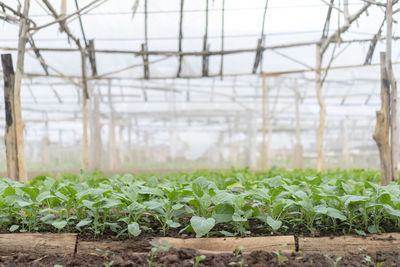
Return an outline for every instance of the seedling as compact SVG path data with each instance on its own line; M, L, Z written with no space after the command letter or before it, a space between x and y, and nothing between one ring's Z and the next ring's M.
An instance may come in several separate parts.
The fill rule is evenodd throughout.
M288 261L288 258L280 253L281 252L274 252L274 254L276 254L278 259L278 263L280 267L283 263L284 263Z
M337 257L336 259L332 259L329 255L325 255L325 257L328 261L332 263L333 267L337 267L338 265L342 259L342 257Z
M195 257L195 261L193 265L193 267L198 267L200 262L201 261L207 258L206 257L205 255L200 255Z

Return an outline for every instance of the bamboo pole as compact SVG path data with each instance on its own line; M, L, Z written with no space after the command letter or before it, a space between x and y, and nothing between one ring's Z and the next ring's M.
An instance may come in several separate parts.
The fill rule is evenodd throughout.
M391 180L398 180L398 141L399 137L398 126L397 98L397 86L394 75L392 65L392 28L393 20L392 16L393 0L388 0L386 6L386 20L387 24L386 49L386 71L388 78L390 86L390 108L391 112L390 117L390 124L391 136L390 140L391 148L391 158L392 176Z
M6 151L7 173L9 179L17 180L19 176L19 171L17 161L17 148L16 131L14 115L14 96L15 76L12 61L12 57L10 53L1 55L2 66L4 74L4 90L5 112L5 134L4 138Z
M14 115L16 131L17 151L17 159L19 180L24 182L28 181L27 170L26 172L25 153L24 141L23 132L23 126L21 110L21 98L20 100L21 83L24 72L24 66L25 48L28 38L28 31L29 25L27 19L29 16L30 0L25 0L24 6L23 17L21 17L20 22L19 32L18 51L17 62L15 75L14 98Z
M315 73L316 81L316 93L320 109L319 114L319 122L317 138L317 171L323 171L324 162L323 143L324 129L326 114L326 106L323 100L322 93L321 67L322 61L322 55L321 46L317 44L316 49L316 69Z
M266 95L266 76L263 72L262 77L262 170L265 171L266 169L266 123L266 104L267 100Z
M83 134L82 139L83 137L82 144L82 163L81 168L87 171L88 167L88 126L87 119L88 121L87 108L88 91L86 77L86 54L84 51L81 53L82 67L82 78L84 87L82 91L82 118Z
M300 94L298 89L296 86L295 90L295 94L296 100L295 98L296 118L296 143L295 148L294 163L294 167L297 168L302 168L303 164L302 145L301 140L301 136L300 117Z
M343 124L342 147L342 167L346 167L350 165L350 161L349 144L349 137L348 122L348 118L347 116L343 122L344 126Z
M377 145L379 150L380 164L382 176L382 185L386 185L389 184L393 177L392 175L391 156L391 151L389 143L390 112L390 94L389 89L390 87L387 75L385 63L386 61L384 52L380 52L381 70L381 109L376 112L376 125L373 137Z
M115 170L117 167L117 161L116 163L117 158L116 147L115 132L114 113L112 104L111 85L111 80L109 83L108 93L109 113L109 137L108 158L108 166L110 170Z

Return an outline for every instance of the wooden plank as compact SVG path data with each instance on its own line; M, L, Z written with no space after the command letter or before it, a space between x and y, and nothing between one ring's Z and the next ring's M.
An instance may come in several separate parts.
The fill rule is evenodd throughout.
M295 240L293 236L270 236L266 237L252 237L240 238L236 237L216 238L199 238L201 239L190 238L186 239L162 237L155 240L162 243L162 240L167 240L169 246L174 246L180 248L190 248L198 250L206 251L223 252L232 252L241 245L243 247L242 252L249 252L259 250L271 252L278 251L286 251L295 249Z
M339 256L353 254L359 254L361 249L364 254L372 254L379 251L384 252L389 252L398 251L400 247L400 233L387 233L389 234L371 235L366 237L356 236L323 237L319 237L315 238L311 237L299 237L299 251L309 254L315 253Z
M151 250L151 246L149 242L144 239L142 240L136 240L114 241L78 241L76 253L79 255L81 254L84 255L92 254L90 255L104 255L104 252L109 251L117 251L127 253L139 253L143 252L147 253Z
M77 234L51 234L29 233L21 233L17 234L0 234L0 255L8 255L11 253L38 253L53 254L74 255L75 247L77 239Z
M14 80L15 78L11 54L1 54L2 65L4 76L4 90L5 112L6 123L5 128L5 135L4 137L6 150L7 170L7 174L10 179L17 180L19 175L17 160L16 128L15 126L14 109Z

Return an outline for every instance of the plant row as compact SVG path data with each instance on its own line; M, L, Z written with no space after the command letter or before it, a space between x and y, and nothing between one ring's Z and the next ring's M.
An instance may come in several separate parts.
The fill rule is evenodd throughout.
M172 231L183 233L195 233L197 237L210 235L241 236L254 234L299 233L309 234L334 232L366 234L400 230L400 185L396 183L385 186L378 185L379 174L372 171L336 171L320 173L310 170L273 170L255 173L246 169L214 172L207 171L154 176L135 176L128 174L105 177L99 172L90 173L83 171L78 175L63 174L57 177L40 176L27 183L16 182L5 178L0 179L0 228L10 232L80 232L96 236L112 233L119 237L137 236L145 232L156 234L167 235Z

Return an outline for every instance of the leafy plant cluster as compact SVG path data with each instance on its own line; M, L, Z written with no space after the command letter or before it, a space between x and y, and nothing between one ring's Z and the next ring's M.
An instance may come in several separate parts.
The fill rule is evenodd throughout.
M357 233L362 235L387 231L395 231L400 229L400 185L396 183L385 186L378 185L380 177L378 172L357 170L343 171L333 171L318 173L312 170L295 170L273 169L266 172L251 172L247 169L232 171L203 171L153 176L149 175L134 176L129 174L105 177L99 172L90 173L82 170L80 175L64 174L57 177L40 176L27 183L16 182L5 178L0 179L0 228L12 232L41 232L45 231L70 232L82 232L98 236L110 231L119 236L138 236L144 232L167 235L171 229L182 232L193 232L199 237L209 235L242 236L252 234L289 233L300 232L305 233L326 232Z

